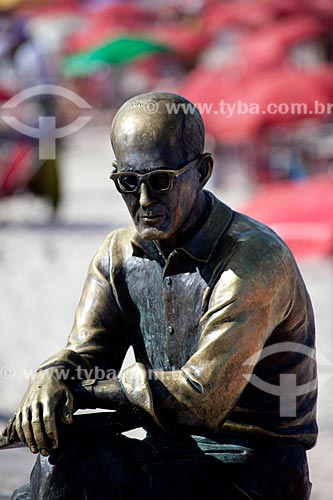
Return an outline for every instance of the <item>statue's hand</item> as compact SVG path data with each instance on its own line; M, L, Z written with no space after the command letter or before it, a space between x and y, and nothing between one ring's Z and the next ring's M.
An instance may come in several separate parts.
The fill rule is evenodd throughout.
M72 394L64 382L59 379L56 368L50 368L45 370L38 372L32 377L30 384L22 400L16 413L15 420L7 431L12 433L14 424L19 439L29 447L32 453L40 453L45 456L49 455L51 450L56 448L58 444L57 418L60 418L66 424L71 424L73 420L74 406Z

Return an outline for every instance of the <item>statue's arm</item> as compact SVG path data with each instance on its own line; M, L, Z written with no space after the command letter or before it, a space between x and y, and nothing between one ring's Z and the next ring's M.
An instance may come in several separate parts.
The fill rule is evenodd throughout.
M57 424L60 420L66 424L71 423L74 411L81 407L94 407L94 394L88 387L74 398L70 386L79 385L84 379L95 378L98 369L98 376L103 379L102 372L106 375L115 374L109 385L108 407L116 409L125 399L120 383L116 376L122 364L128 345L126 322L115 297L110 280L109 249L110 241L107 239L91 262L82 294L76 313L74 324L65 349L56 354L43 363L31 378L28 388L18 408L14 418L8 424L4 432L10 439L16 433L22 442L26 444L34 454L40 451L44 456L58 446L58 433Z

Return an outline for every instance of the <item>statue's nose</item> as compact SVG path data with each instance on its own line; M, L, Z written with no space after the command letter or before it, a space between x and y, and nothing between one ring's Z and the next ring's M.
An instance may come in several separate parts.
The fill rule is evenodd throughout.
M152 195L147 186L144 182L142 182L140 188L140 196L139 200L140 206L144 208L148 207L152 204L153 200L153 199Z

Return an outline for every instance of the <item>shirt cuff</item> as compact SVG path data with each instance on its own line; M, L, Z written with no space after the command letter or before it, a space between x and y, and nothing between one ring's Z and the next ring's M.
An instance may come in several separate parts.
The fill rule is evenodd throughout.
M164 428L155 413L153 402L153 398L148 379L148 373L144 365L141 363L136 362L136 363L123 370L120 379L123 390L126 397L133 406L142 410L150 415L154 421L159 427Z

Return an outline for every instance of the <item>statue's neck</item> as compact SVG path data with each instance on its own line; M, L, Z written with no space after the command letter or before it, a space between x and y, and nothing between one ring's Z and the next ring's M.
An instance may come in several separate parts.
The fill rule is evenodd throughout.
M198 197L197 203L190 215L179 230L175 234L173 237L155 242L162 251L163 255L167 258L172 251L185 245L196 233L205 222L209 213L211 206L209 197L202 191Z

